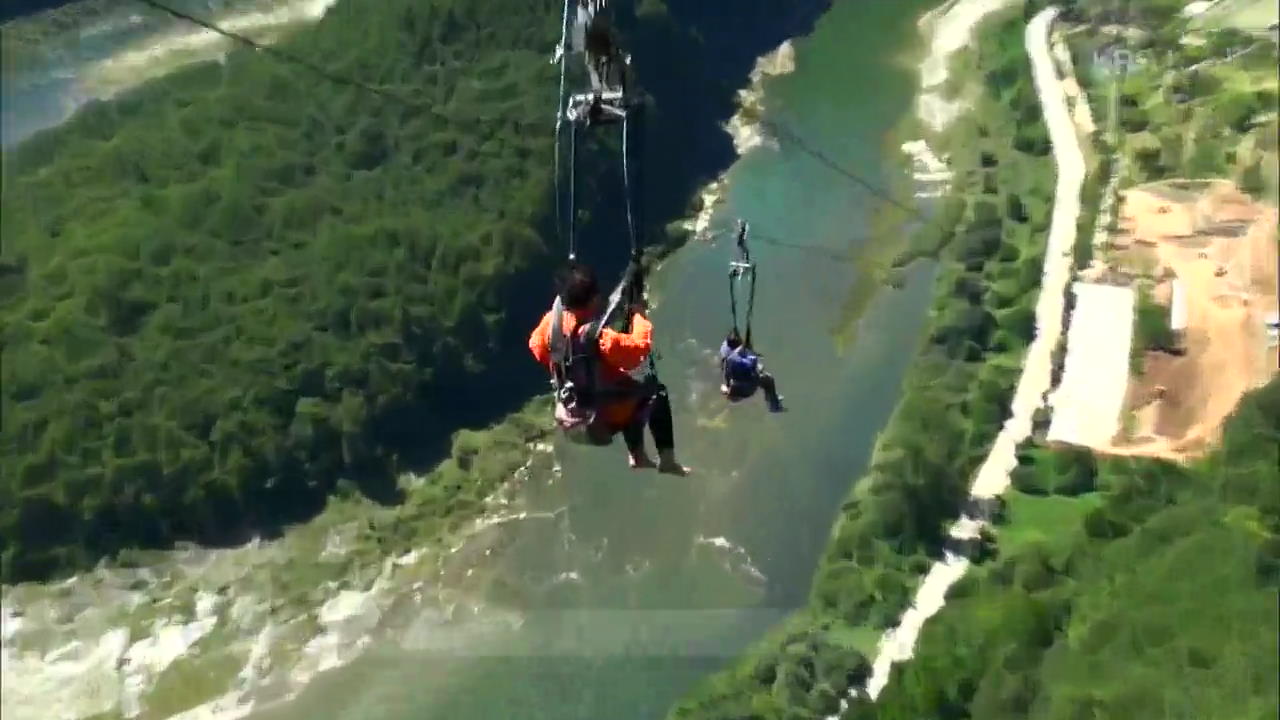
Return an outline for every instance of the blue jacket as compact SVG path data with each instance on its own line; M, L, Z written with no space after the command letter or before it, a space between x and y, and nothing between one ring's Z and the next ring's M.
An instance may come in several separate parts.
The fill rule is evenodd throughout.
M731 387L738 386L743 388L754 387L759 381L759 374L763 368L758 355L743 346L731 350L726 341L720 348L723 382Z

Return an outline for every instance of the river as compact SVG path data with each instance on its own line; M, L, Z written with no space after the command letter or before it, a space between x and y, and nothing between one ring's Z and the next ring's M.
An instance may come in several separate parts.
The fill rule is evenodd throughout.
M714 353L730 322L726 282L730 243L692 244L674 255L653 278L659 366L673 398L680 456L695 472L687 479L631 472L621 448L556 448L562 472L526 485L524 502L533 519L494 526L485 541L492 550L462 573L480 614L447 627L428 620L406 629L398 642L380 642L351 664L320 676L293 702L253 715L260 720L339 718L514 720L653 720L703 677L726 663L803 601L840 504L867 462L875 437L894 407L905 368L917 347L931 291L932 267L915 266L902 290L880 292L862 317L858 343L842 349L836 341L845 301L854 289L854 267L830 257L853 255L864 240L874 202L861 190L789 145L765 146L746 154L729 172L727 195L712 224L723 228L742 215L758 232L818 251L759 244L752 249L760 267L756 307L756 343L779 382L790 412L770 415L759 398L727 410L718 394ZM836 2L811 37L795 40L796 70L766 82L768 112L842 165L886 182L885 133L910 109L918 74L909 51L918 41L915 20L931 2Z
M867 278L852 262L868 241L875 202L864 190L788 143L765 142L731 167L713 226L724 230L744 216L761 237L785 241L752 246L760 267L755 319L755 341L778 380L790 412L772 416L758 398L728 410L720 397L714 353L730 322L725 276L731 243L693 242L670 257L652 279L660 370L674 401L680 456L695 472L685 479L629 471L621 448L556 447L554 468L540 452L510 508L525 520L485 523L434 572L402 557L409 576L384 593L391 605L381 613L346 613L357 594L317 588L321 617L351 615L350 630L308 640L314 621L287 622L280 633L217 626L219 613L240 622L276 597L257 597L240 585L223 610L213 593L218 575L284 552L289 545L178 554L167 565L199 569L189 578L145 592L187 602L196 583L192 613L155 629L156 647L142 643L122 691L116 662L131 638L109 606L103 619L77 619L77 640L13 670L31 701L72 718L136 704L163 668L206 632L209 648L242 643L266 647L273 678L256 697L259 704L289 686L303 685L315 669L342 661L372 621L383 629L355 662L317 676L296 699L254 712L258 720L329 718L560 720L660 718L681 694L731 660L803 602L840 505L866 465L875 437L897 402L902 376L917 347L932 289L932 266L917 263L900 290L881 290L863 312L855 334L845 325ZM915 20L933 0L846 0L834 3L811 36L794 40L796 71L765 80L765 113L840 164L887 187L904 159L887 134L912 108L921 44ZM154 37L115 26L79 31L81 60L5 90L6 144L60 119L81 97L61 85L82 68L126 68L156 57L154 47L175 49L146 74L219 50L197 34ZM169 684L163 701L147 696L147 717L160 717L221 692L244 661L211 650L200 659ZM27 603L26 625L39 629L45 609L60 604ZM74 587L98 598L97 581L85 575ZM32 589L33 594L73 594L70 585ZM297 0L283 5L315 11L323 0ZM220 711L237 718L242 706L233 696ZM116 37L128 51L114 54L104 35ZM305 575L317 558L293 556ZM6 645L21 623L6 622ZM55 658L62 672L42 671Z
M21 58L21 65L4 68L0 91L0 147L9 148L39 130L59 124L81 106L93 100L105 99L187 63L214 59L231 47L231 41L136 3L119 3L115 6L98 3L68 3L65 13L80 8L84 18L77 26L57 29L43 27L40 18L19 18L4 26L6 44L12 42L19 49L6 51L6 58ZM335 0L174 0L172 7L212 18L227 29L264 41L274 40L284 31L320 18Z

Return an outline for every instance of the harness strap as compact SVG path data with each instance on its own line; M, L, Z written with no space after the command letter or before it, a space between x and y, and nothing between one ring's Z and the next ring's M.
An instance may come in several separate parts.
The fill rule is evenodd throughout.
M576 142L578 134L578 125L574 123L570 126L569 145L570 152L569 163L569 204L568 231L569 261L576 260L576 227L577 223L576 204Z
M745 347L752 348L752 318L753 314L756 280L756 269L754 264L746 265L734 264L731 268L729 274L729 288L731 308L732 330L735 335L743 338ZM745 275L747 279L748 286L747 305L743 324L740 328L737 303L737 287Z
M552 363L552 384L557 390L564 385L566 369L570 352L569 343L563 331L563 319L564 307L561 299L557 294L551 310L552 318L548 342Z
M556 211L555 216L557 239L563 237L562 222L562 198L560 188L560 176L562 125L565 112L565 98L566 58L568 49L566 43L569 25L569 14L570 6L573 0L565 0L562 17L560 44L556 47L559 54L559 88L557 98L555 133L554 174Z
M575 333L581 333L586 344L585 358L589 364L588 369L598 381L600 376L594 374L598 368L599 345L598 338L603 327L607 326L622 304L624 296L629 296L641 273L638 263L633 263L610 294L608 303L603 313L585 325L575 329ZM552 360L552 384L558 391L567 382L567 366L573 354L571 342L564 330L563 317L565 310L562 298L557 294L551 309L552 315L548 344ZM598 392L603 386L598 383Z
M633 258L638 254L638 246L637 229L633 218L628 159L629 151L629 126L628 119L630 112L622 116L622 145L621 150L622 158L622 170L627 224Z
M729 284L731 307L732 330L734 335L743 337L744 347L748 349L752 348L752 328L751 324L754 305L756 278L756 265L751 261L746 242L748 224L740 219L737 240L739 259L730 263ZM745 275L749 284L744 328L738 326L737 287Z

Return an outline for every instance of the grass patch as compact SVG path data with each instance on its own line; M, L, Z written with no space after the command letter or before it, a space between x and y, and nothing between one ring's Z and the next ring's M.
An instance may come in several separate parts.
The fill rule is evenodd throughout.
M1050 547L1054 556L1059 557L1069 550L1074 541L1071 536L1081 529L1084 517L1092 510L1102 504L1102 496L1095 491L1073 497L1059 496L1034 496L1014 490L1005 495L1007 521L999 527L998 538L999 548L1002 553L1016 554L1035 542Z

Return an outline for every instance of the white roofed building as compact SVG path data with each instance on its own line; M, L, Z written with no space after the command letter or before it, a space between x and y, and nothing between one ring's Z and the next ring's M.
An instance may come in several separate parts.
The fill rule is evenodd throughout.
M1068 331L1065 364L1061 383L1049 396L1052 416L1046 439L1050 441L1097 448L1109 445L1121 428L1121 414L1128 386L1136 297L1134 288L1082 282L1074 282L1071 289L1076 299Z

